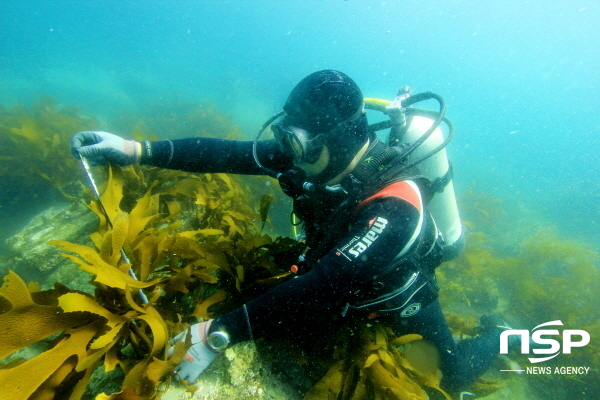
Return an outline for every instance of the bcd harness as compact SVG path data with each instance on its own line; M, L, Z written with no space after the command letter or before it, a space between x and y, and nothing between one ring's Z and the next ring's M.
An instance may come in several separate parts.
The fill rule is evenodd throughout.
M347 232L351 219L359 209L372 202L387 196L404 197L402 189L408 180L416 183L421 194L422 208L422 222L416 239L405 253L398 256L388 265L381 268L381 273L373 279L361 295L361 300L353 304L347 304L342 314L346 314L349 309L359 309L371 312L399 311L405 317L413 315L437 297L437 286L435 282L435 268L443 261L439 245L439 235L435 223L425 206L437 191L442 191L451 178L451 173L434 183L417 174L409 176L403 173L405 161L402 149L385 145L373 134L370 138L370 145L362 160L353 171L334 188L320 188L308 194L299 189L295 190L292 183L282 189L294 199L294 212L303 221L306 234L307 251L300 258L298 273L305 273L336 245L339 240Z

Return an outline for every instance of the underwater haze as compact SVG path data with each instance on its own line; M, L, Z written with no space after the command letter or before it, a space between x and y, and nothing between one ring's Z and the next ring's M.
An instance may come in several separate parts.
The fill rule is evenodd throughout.
M476 185L518 202L526 201L534 212L585 242L597 243L600 206L597 154L600 150L600 116L596 91L600 84L600 4L595 1L375 1L367 0L283 1L177 1L46 1L0 1L0 105L33 104L43 94L49 94L63 104L79 106L104 121L147 104L175 96L193 100L210 100L236 121L250 138L265 119L280 109L289 91L302 77L318 69L332 68L346 72L358 82L366 97L393 98L400 87L408 84L415 92L432 91L444 96L448 104L448 116L456 125L457 135L449 150L455 166L457 187Z
M562 239L582 244L587 249L600 250L600 97L600 2L593 0L460 0L450 1L412 0L163 0L0 0L0 106L7 110L17 105L32 107L47 94L64 106L74 106L98 118L96 128L133 139L133 132L124 128L123 115L140 115L155 106L208 102L239 127L243 138L252 139L262 124L280 109L291 89L306 75L320 69L339 69L355 79L365 96L393 100L401 86L410 86L414 93L431 91L445 97L448 117L454 124L457 133L447 149L454 168L454 183L467 226L479 228L473 217L473 193L481 193L502 203L502 227L494 231L503 237L510 256L515 252L511 235L523 240L534 227L547 227ZM32 217L62 197L47 191L19 193L21 183L0 167L0 241L20 231ZM188 137L184 130L159 139ZM480 204L479 215L495 212Z

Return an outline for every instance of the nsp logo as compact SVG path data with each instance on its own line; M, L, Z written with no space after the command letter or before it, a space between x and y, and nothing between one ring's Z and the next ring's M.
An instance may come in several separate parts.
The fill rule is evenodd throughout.
M538 348L533 349L533 353L544 355L551 354L550 356L537 358L533 357L529 358L530 363L537 363L549 360L561 353L561 345L559 341L544 336L557 335L561 333L556 329L538 329L543 327L556 325L563 326L563 323L559 320L555 320L538 325L533 330L531 336L531 341L541 345L551 346L550 347ZM582 347L586 345L590 342L590 336L587 331L566 329L562 331L562 353L566 354L570 354L573 347ZM521 354L530 354L530 332L527 330L504 330L500 336L500 354L508 354L509 336L513 335L520 336L521 346ZM573 341L575 336L580 340Z
M371 227L369 231L354 245L350 248L348 252L356 258L368 248L379 236L383 231L388 222L388 220L382 217L378 217L370 223Z

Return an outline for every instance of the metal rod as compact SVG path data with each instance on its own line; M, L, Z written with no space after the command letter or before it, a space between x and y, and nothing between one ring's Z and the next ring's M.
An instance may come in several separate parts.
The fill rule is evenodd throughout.
M112 229L113 225L107 212L101 200L100 194L90 169L88 162L84 156L80 156L84 169L86 172L97 198L97 200L110 228ZM139 289L138 294L143 304L148 304L148 299L143 290ZM131 263L125 252L121 247L120 252L124 262L131 265ZM135 280L139 281L135 273L131 267L129 269L129 275Z

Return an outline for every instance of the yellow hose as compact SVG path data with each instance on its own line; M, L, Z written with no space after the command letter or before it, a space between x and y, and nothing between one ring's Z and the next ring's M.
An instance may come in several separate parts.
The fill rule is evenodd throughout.
M365 108L380 111L380 112L387 113L386 107L391 103L391 101L374 98L365 98L364 100L365 104Z
M297 223L297 219L296 214L292 212L292 227L293 237L294 239L298 237Z

